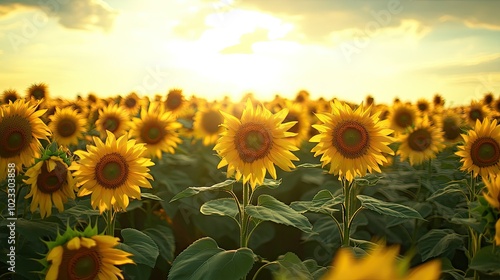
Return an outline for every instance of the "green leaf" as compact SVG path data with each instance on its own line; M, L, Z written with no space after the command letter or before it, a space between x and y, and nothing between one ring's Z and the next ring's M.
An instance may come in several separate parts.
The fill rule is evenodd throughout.
M485 246L478 251L472 260L469 267L472 269L487 273L491 273L500 274L500 251L498 247L490 246Z
M375 186L382 177L371 174L361 178L356 178L354 179L355 183L358 187Z
M340 210L333 208L335 206L343 202L344 197L340 196L334 197L329 190L320 190L314 197L311 201L300 201L292 202L289 206L299 213L311 212L320 213L331 215L336 212Z
M163 201L163 199L159 197L158 196L151 193L141 193L141 198L145 198L153 200L162 201Z
M263 184L256 187L256 189L263 188L275 189L279 187L279 186L282 182L282 179L277 180L266 178L265 177Z
M205 215L212 215L227 216L233 218L237 222L236 218L239 213L238 208L234 199L232 198L220 198L222 199L217 199L209 201L203 204L200 209L200 212Z
M133 254L132 258L136 264L144 264L152 268L154 268L157 258L159 254L159 250L156 244L149 236L142 232L132 228L126 228L121 230L121 234L123 238L123 242L116 247Z
M407 219L412 218L420 219L424 220L420 214L414 209L400 204L382 201L369 196L361 195L357 195L357 198L361 201L361 205L366 208L370 210L374 211L380 214L390 216Z
M233 180L226 180L226 181L219 183L213 185L209 187L189 187L176 195L169 202L173 202L179 199L188 197L193 196L201 192L210 191L228 190L232 190L232 185L237 181Z
M434 200L442 196L448 196L452 194L460 193L465 196L466 196L465 192L464 191L460 185L455 183L456 184L451 184L443 188L438 190L431 195L427 200Z
M193 280L212 279L225 280L240 279L246 276L254 264L254 253L248 248L241 248L237 250L226 250L219 248L215 240L205 237L194 242L189 247L179 254L174 261L169 273L169 279L188 279Z
M160 256L170 263L174 260L175 244L175 240L173 231L169 227L161 225L157 225L154 227L143 230L143 232L151 238L156 244L159 250Z
M295 166L298 168L322 168L322 164L316 164L308 163L304 163L299 165Z
M309 232L312 230L312 226L307 218L293 209L289 206L269 195L264 194L259 196L258 201L258 206L250 205L246 206L245 210L247 214L254 218L264 221L271 221L276 223L281 224L292 226L297 228L305 232Z
M447 253L452 253L458 248L463 245L463 237L449 229L432 229L418 240L418 245L422 257L422 261L426 261L428 259L446 254Z
M273 273L275 278L280 279L294 279L309 280L313 280L313 277L308 269L305 264L301 261L299 257L293 253L287 252L284 256L280 256L277 261L279 266L279 270Z

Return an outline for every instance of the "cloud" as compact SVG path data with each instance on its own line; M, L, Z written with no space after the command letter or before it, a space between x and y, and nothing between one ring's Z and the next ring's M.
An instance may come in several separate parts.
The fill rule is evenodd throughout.
M269 31L264 29L260 28L251 33L245 34L242 35L238 44L228 47L220 51L221 54L250 54L254 52L252 47L254 43L265 41L269 41L268 35Z
M7 14L21 8L32 8L40 10L50 17L57 18L60 24L67 28L88 30L101 29L105 31L109 31L112 29L114 21L117 15L117 11L111 8L111 7L101 0L25 0L21 1L11 0L5 0L0 2L0 16Z

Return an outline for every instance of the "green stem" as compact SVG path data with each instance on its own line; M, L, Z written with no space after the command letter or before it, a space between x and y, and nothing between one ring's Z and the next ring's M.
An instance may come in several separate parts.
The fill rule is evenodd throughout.
M278 262L274 261L273 262L269 262L260 267L256 272L252 278L252 280L255 280L260 271L267 266L274 264L278 264Z
M245 211L245 207L249 204L250 192L250 186L247 184L243 184L243 202L241 208L242 206L240 213L241 213L240 218L241 225L240 238L240 248L248 247L247 246L248 241L247 230L249 220Z
M482 235L478 236L478 235L472 227L469 227L470 238L469 247L469 258L470 256L469 263L473 259L480 248L481 240ZM471 193L470 198L470 202L477 201L477 193L474 175L474 172L471 172L471 178L470 191ZM479 280L480 278L477 270L474 270L473 280ZM470 219L472 217L471 212L469 209L469 215Z
M114 213L112 208L107 211L107 221L106 219L107 224L106 231L106 235L113 236L114 236L115 226L115 213Z
M346 180L345 179L342 181L343 185L344 198L343 217L343 235L342 246L347 248L350 244L350 223L349 223L351 215L350 210L351 212L351 206L350 187L350 183Z

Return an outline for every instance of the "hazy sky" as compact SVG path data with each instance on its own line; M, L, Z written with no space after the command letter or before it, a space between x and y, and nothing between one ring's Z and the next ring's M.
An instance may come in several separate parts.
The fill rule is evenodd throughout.
M134 91L144 94L165 94L170 88L182 88L186 94L219 99L225 94L238 101L244 93L251 92L261 99L271 99L276 93L292 99L300 89L307 89L313 98L324 97L328 99L335 97L359 103L370 93L378 102L391 102L396 97L413 102L421 97L430 98L438 91L452 104L465 104L489 91L500 95L500 1L449 1L391 0L349 1L317 0L203 0L132 1L112 0L0 0L0 92L11 87L23 94L32 83L46 82L52 96L73 97L78 93L84 95L94 92L102 96L125 94Z

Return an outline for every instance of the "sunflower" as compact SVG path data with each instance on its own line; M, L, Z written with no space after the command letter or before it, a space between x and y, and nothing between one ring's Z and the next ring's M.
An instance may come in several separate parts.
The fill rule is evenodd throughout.
M164 105L166 110L172 112L172 114L177 115L182 111L184 107L187 103L182 92L182 89L173 89L168 92Z
M390 125L393 130L398 134L405 132L408 128L415 124L416 118L417 117L415 108L410 104L400 102L393 105L390 111L389 116Z
M438 93L436 93L433 98L433 104L435 109L440 108L442 108L444 106L445 102L444 98Z
M182 126L170 112L165 112L162 106L158 103L151 103L148 109L144 108L141 109L140 118L134 118L130 135L136 139L140 143L146 144L146 155L161 158L163 151L173 154L175 153L174 148L183 141L179 137L177 132Z
M494 100L494 96L493 93L489 92L487 93L485 93L484 97L483 95L482 103L487 106L491 107L491 104L492 106Z
M101 235L97 235L97 228L92 228L88 227L82 232L68 228L63 235L58 235L55 241L47 242L49 250L43 262L46 266L46 280L64 279L73 280L82 279L124 279L120 269L115 265L134 264L134 261L130 258L132 254L116 248L119 243L119 239L113 236Z
M62 158L55 156L51 156L51 157L41 160L29 169L24 175L29 178L23 181L31 186L30 192L24 197L27 198L32 197L30 209L33 213L39 206L40 210L40 214L42 218L50 216L52 212L52 202L60 212L64 211L64 207L63 203L67 202L68 198L74 199L75 197L74 190L76 182L68 169L68 165Z
M0 104L9 104L9 102L14 102L18 99L20 98L20 97L16 90L12 89L6 89L8 90L4 90Z
M441 129L431 124L427 117L423 117L418 119L415 126L409 129L407 133L401 135L399 138L400 145L397 152L402 162L409 158L410 165L420 165L425 161L436 157L437 153L441 151L445 146L443 143L443 139Z
M430 110L430 103L424 98L420 98L422 99L417 100L417 102L416 106L418 110L422 115L426 115L429 114Z
M309 102L310 97L310 93L306 90L301 90L296 94L295 101L297 103L305 104Z
M399 250L398 246L387 247L378 245L371 253L361 259L356 259L353 252L350 248L340 248L333 261L333 268L321 279L326 280L348 279L352 280L377 279L389 280L418 280L422 279L431 280L436 280L440 278L441 270L441 265L439 260L433 260L409 270L405 268L404 262L398 262L397 258Z
M465 118L470 127L474 126L476 122L477 119L481 122L482 122L484 118L490 117L491 113L487 106L477 101L472 101L470 105L465 110Z
M44 83L35 83L30 86L27 90L27 99L29 100L42 101L42 102L47 101L49 96L48 89L47 85Z
M448 143L456 143L460 139L461 139L460 135L462 130L464 126L463 120L460 118L458 114L450 110L446 110L442 116L437 117L437 122L443 132L443 136L444 140Z
M285 106L289 109L289 111L284 121L285 122L296 122L294 126L289 129L290 132L297 133L292 139L294 140L296 146L300 147L304 140L308 139L309 135L309 129L311 125L309 116L308 111L303 109L303 104L296 103L286 102Z
M253 190L258 185L262 184L266 174L266 170L276 180L276 170L273 164L275 164L285 171L289 171L296 166L290 160L299 160L291 151L299 150L290 139L296 134L287 131L295 124L294 122L282 123L288 112L286 108L274 114L260 105L255 108L248 98L241 120L225 112L221 112L224 118L224 122L222 125L224 129L214 148L222 158L218 166L218 169L227 165L227 176L231 178L234 174L237 181L243 178L243 184L249 182Z
M388 161L384 153L391 155L395 153L387 146L395 140L388 135L392 133L392 129L387 128L387 121L379 121L378 113L371 115L371 108L366 108L361 104L355 111L348 105L335 100L331 105L332 110L331 113L317 114L318 119L324 124L317 124L312 126L321 132L311 138L309 142L319 142L311 151L315 152L314 156L322 155L321 160L323 166L330 164L329 172L334 174L351 181L357 176L365 176L366 172L376 171L381 172L379 165L382 165Z
M48 140L50 133L49 129L40 118L44 114L46 110L36 110L37 105L31 106L21 98L13 103L0 106L0 181L6 178L7 174L7 167L8 163L15 163L17 171L21 171L24 166L29 166L34 163L34 159L40 155L40 150L42 146L39 140L42 139Z
M53 140L59 144L65 146L74 145L78 145L78 139L81 139L86 129L87 121L84 117L75 111L71 108L66 107L61 109L57 106L56 111L53 115L49 117L51 121L49 124L49 127L53 133Z
M461 162L463 162L462 171L473 172L473 176L481 175L484 179L490 176L495 176L500 173L500 127L497 123L497 120L492 120L486 118L481 122L477 119L474 129L468 131L468 135L462 134L465 144L462 146L458 146L458 150L456 154L461 157Z
M114 104L110 104L99 111L99 116L96 122L96 127L99 132L101 136L105 136L107 131L111 132L117 137L125 134L129 128L131 123L130 118L128 114L125 110Z
M203 145L207 146L215 143L219 137L219 134L223 132L223 127L220 125L223 123L224 119L217 105L210 105L205 108L198 110L195 115L193 124L194 134L197 138L202 139Z
M126 209L129 203L129 198L141 199L141 194L139 186L149 188L153 188L148 180L153 180L153 178L149 173L149 167L154 165L149 158L144 158L143 155L146 151L145 145L138 143L134 140L129 140L125 135L116 139L113 133L107 131L107 138L105 144L97 137L92 137L96 146L87 145L87 151L76 151L75 154L80 157L80 161L69 168L75 170L74 174L77 179L79 187L78 196L83 196L92 194L91 203L94 209L98 207L101 213L112 207L116 210L121 211Z
M123 108L128 112L130 116L134 116L137 115L137 114L144 103L138 96L135 92L131 92L131 93L121 100L120 105Z

